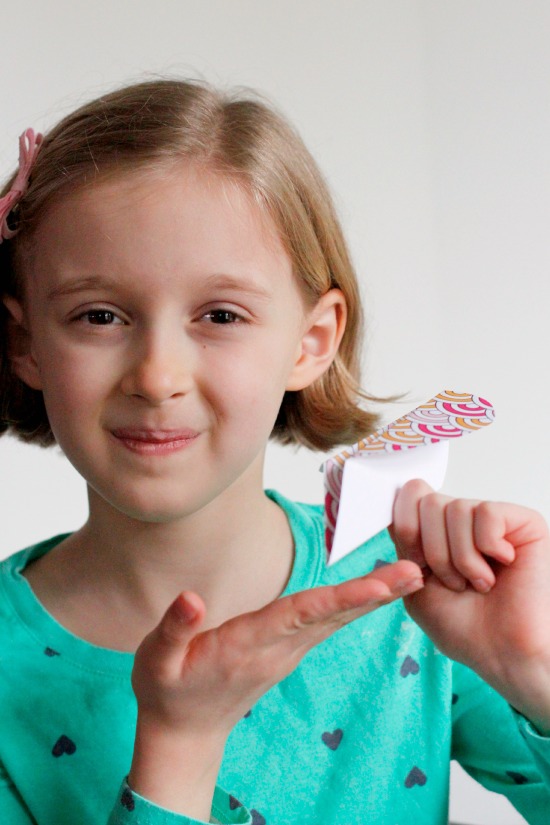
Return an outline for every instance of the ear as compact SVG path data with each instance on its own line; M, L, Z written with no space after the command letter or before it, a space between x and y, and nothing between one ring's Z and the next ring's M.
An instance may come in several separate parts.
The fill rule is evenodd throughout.
M38 390L42 389L39 370L32 351L31 337L25 317L24 308L18 300L12 297L5 296L2 300L8 312L7 328L8 344L8 354L12 370L16 376L31 388Z
M297 360L287 382L286 390L294 391L304 389L327 370L336 355L341 340L344 333L347 315L346 303L343 293L338 289L331 289L319 299L314 309L309 312L306 323L306 330L303 335L297 353Z

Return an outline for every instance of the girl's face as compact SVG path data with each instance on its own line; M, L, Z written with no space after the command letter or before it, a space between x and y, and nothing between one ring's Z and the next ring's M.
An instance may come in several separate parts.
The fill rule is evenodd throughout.
M146 521L167 521L197 511L230 487L244 494L261 489L264 450L286 389L299 389L312 379L304 373L304 353L312 335L290 261L270 223L244 190L227 180L188 164L156 178L131 173L73 192L48 211L36 233L36 254L25 275L27 290L26 323L30 332L30 354L21 377L43 393L50 423L60 446L94 492L117 510Z

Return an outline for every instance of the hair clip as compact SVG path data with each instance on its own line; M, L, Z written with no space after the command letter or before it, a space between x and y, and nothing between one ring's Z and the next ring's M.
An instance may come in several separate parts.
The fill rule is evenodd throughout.
M33 129L29 128L19 137L19 168L15 179L8 193L0 199L0 242L10 239L15 235L17 230L11 230L8 226L7 219L10 213L26 191L31 171L36 159L43 137L40 133L35 134Z

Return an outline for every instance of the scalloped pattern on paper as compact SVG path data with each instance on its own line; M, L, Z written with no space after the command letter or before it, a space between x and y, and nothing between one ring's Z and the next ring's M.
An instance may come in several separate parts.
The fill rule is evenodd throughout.
M433 398L388 425L381 428L366 438L340 452L326 461L323 466L325 477L325 539L327 554L331 551L338 513L342 484L343 470L346 460L351 457L366 458L386 452L390 454L397 452L435 443L445 439L454 439L486 427L494 421L495 413L493 406L481 396L447 390L439 393Z

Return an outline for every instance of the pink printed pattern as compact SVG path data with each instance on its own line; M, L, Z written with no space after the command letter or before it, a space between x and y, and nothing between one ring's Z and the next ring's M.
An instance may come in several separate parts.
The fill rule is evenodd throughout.
M328 555L331 551L338 513L342 485L343 469L346 460L356 454L366 458L375 453L402 451L447 439L457 438L487 426L494 421L495 415L493 406L487 401L479 396L446 390L440 393L422 405L352 446L347 448L326 461L324 465L325 479L325 542Z

